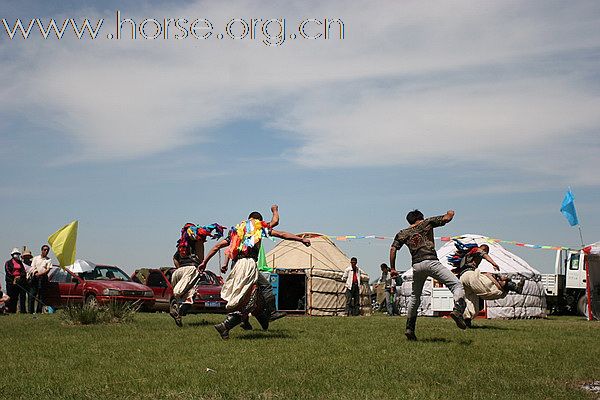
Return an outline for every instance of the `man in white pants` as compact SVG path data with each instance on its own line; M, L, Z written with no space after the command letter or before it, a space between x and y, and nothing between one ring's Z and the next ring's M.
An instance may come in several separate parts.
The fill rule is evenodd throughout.
M433 229L444 225L452 220L455 213L451 210L444 215L425 219L422 213L418 209L408 213L406 218L410 226L397 233L390 249L390 263L392 276L396 276L395 264L397 251L405 244L409 248L412 259L413 275L412 292L408 306L408 316L405 334L408 340L417 340L415 333L418 307L420 303L423 286L429 275L447 286L453 294L454 300L454 309L450 315L460 329L467 329L463 318L463 314L466 307L465 294L462 284L453 273L439 262L435 248Z
M517 284L506 276L501 274L494 274L487 272L481 272L478 267L483 259L489 262L493 267L495 271L500 271L500 267L489 255L489 245L483 244L468 254L465 258L465 262L463 267L455 271L464 287L466 299L466 308L464 314L464 319L466 324L469 329L472 325L472 321L479 312L479 298L486 300L495 300L504 298L511 291L521 294L525 283L524 277Z

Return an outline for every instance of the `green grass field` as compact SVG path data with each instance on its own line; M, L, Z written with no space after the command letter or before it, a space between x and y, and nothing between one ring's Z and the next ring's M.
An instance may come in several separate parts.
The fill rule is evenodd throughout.
M138 314L133 322L124 324L81 326L65 325L57 315L13 315L0 318L1 355L0 398L7 399L377 399L587 399L595 397L579 389L580 383L600 379L600 324L577 318L563 317L546 320L498 321L477 320L478 329L459 331L451 320L435 318L419 318L417 331L419 342L407 342L403 335L405 317L314 318L290 317L274 322L269 333L258 330L247 332L237 328L229 341L221 340L212 326L223 319L216 314L184 317L184 327L178 329L167 314Z

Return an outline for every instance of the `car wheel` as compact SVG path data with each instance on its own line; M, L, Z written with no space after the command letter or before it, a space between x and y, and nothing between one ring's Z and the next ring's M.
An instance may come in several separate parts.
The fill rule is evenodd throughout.
M587 300L587 295L584 295L579 298L577 305L578 313L583 316L588 317L589 317L588 307Z
M85 304L86 305L92 308L96 308L100 305L99 304L95 295L89 295L86 297Z

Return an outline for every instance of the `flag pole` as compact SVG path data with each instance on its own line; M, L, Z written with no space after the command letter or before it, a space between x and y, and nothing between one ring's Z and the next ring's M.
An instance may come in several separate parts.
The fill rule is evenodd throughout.
M582 234L582 230L580 225L578 225L578 228L580 236L581 244L582 244L582 248L586 246L585 245Z

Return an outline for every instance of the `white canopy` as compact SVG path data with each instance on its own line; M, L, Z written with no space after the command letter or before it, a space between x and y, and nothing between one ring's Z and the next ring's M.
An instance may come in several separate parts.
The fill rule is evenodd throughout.
M73 264L65 267L67 269L74 273L81 273L85 272L92 271L96 268L96 264L92 262L84 260L77 259Z

